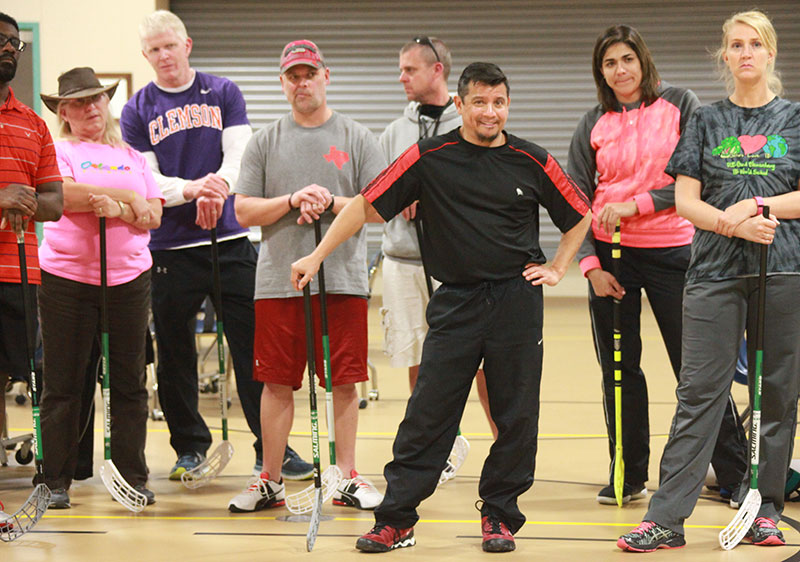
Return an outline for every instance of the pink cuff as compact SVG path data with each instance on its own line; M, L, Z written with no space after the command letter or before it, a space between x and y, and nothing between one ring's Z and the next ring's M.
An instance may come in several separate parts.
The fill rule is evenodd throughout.
M579 266L584 277L586 277L588 272L593 269L601 268L601 264L599 258L596 256L588 256L580 261Z
M633 199L637 206L638 211L640 215L651 214L654 212L654 203L652 197L647 193L637 194Z

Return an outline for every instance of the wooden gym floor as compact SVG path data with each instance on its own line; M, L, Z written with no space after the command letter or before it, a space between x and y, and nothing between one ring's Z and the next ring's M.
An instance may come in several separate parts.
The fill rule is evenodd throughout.
M235 455L223 474L205 488L189 491L166 477L175 459L165 422L149 422L147 457L151 472L150 486L158 501L139 515L131 514L111 500L98 476L72 485L70 510L50 510L33 532L13 543L0 543L0 560L5 561L211 561L285 560L292 558L350 560L364 555L354 550L355 539L372 527L372 513L327 505L314 552L305 553L306 522L289 522L284 508L248 514L231 514L226 509L228 500L245 487L254 462L253 444L235 398L230 423ZM621 509L597 504L594 496L606 481L608 457L600 396L600 379L592 345L583 283L573 269L565 288L547 289L545 317L545 352L539 446L535 484L519 501L529 521L517 534L517 550L504 558L554 560L619 560L636 555L620 552L615 545L616 538L637 524L646 511L647 501L636 501ZM456 479L442 486L419 508L421 520L416 527L417 546L384 555L393 560L468 560L486 557L480 547L479 513L475 510L478 476L492 439L474 390L461 426L472 448ZM382 467L390 458L392 440L404 412L408 392L406 371L389 367L381 352L382 334L379 324L380 282L370 305L370 357L378 369L379 399L360 412L357 469L383 489ZM687 547L674 552L660 551L649 556L656 560L771 561L800 559L800 504L788 504L781 525L788 544L783 548L754 547L746 543L727 553L718 547L717 533L736 513L706 489L687 525ZM651 427L650 489L657 486L658 464L674 408L674 380L652 316L647 308L643 318L644 368L649 380ZM20 466L12 458L8 467L0 467L0 497L10 513L20 507L31 490L32 465ZM310 454L308 393L305 387L296 394L296 419L289 443L309 460ZM10 396L6 398L12 435L30 431L30 409L16 405ZM214 431L215 447L220 437L217 398L213 395L201 395L202 411ZM99 416L95 428L95 466L102 460L102 428ZM733 394L741 407L746 403L745 388L738 385ZM287 483L287 493L297 492L309 483Z

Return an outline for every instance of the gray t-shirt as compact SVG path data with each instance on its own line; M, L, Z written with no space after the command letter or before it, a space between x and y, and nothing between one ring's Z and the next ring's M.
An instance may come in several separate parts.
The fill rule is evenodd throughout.
M334 196L353 197L384 169L385 161L376 138L368 129L349 118L335 112L322 126L308 128L297 125L290 113L257 132L249 142L242 159L240 175L234 192L249 196L272 198L295 192L312 183L326 187ZM262 226L262 237L257 268L255 299L297 297L301 295L290 284L290 267L292 262L313 251L315 244L314 225L298 225L299 211L290 212L273 224ZM366 268L366 231L362 228L360 232L339 246L324 262L326 291L330 293L368 296L368 280ZM323 215L321 224L323 236L335 216L330 212ZM316 278L311 291L317 292Z
M727 99L699 108L693 115L666 167L666 173L674 177L684 175L702 182L701 199L710 205L722 210L739 201L757 196L772 197L797 190L800 173L800 104L776 97L762 107L748 108L737 106ZM758 276L761 245L736 237L726 237L709 230L696 229L686 283ZM769 249L767 272L771 274L798 274L800 270L800 220L782 218Z

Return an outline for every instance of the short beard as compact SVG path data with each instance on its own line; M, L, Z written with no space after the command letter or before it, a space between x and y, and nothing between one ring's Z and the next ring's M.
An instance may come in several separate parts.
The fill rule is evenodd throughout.
M10 64L6 64L4 61L0 61L0 83L6 84L12 81L15 76L17 68L16 60L12 60Z
M498 137L500 133L499 132L495 134L490 136L484 135L480 133L476 133L477 138L482 142L484 142L488 144L490 144L495 141Z

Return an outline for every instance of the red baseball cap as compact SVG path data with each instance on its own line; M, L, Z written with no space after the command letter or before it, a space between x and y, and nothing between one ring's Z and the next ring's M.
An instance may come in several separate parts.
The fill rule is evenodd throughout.
M290 68L297 65L304 64L319 69L325 66L324 59L320 50L312 41L306 40L298 40L289 43L284 47L280 61L280 70L281 74Z

